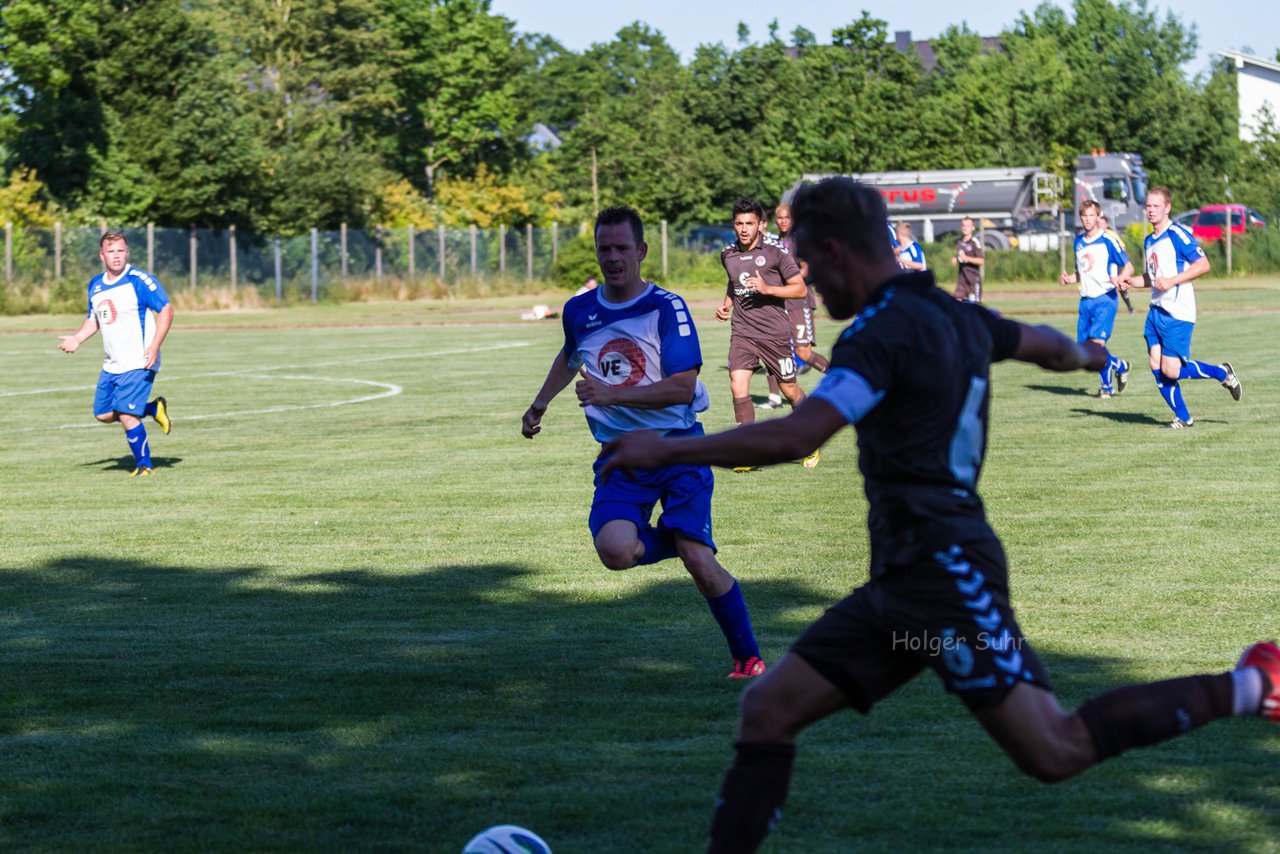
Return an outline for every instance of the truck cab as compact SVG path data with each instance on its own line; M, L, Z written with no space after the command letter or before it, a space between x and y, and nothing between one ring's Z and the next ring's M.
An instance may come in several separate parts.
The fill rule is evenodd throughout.
M1146 223L1145 208L1149 179L1142 164L1141 154L1095 152L1077 157L1073 171L1074 197L1071 220L1076 228L1080 228L1078 211L1081 204L1089 200L1097 201L1112 227L1120 231L1132 223Z

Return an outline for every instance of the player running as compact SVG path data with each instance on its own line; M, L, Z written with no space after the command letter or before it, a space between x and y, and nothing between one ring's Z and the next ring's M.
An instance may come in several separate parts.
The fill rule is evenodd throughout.
M674 437L702 435L697 413L707 410L710 398L698 377L702 362L698 336L684 300L642 279L640 269L647 252L641 220L632 208L614 207L600 211L595 224L596 251L604 281L598 288L570 299L563 308L564 346L554 359L544 383L522 419L522 434L530 439L540 432L540 422L551 400L577 376L576 394L594 438L603 443L640 428ZM766 671L739 583L717 562L710 515L714 478L708 466L661 466L604 480L599 473L604 456L595 461L595 491L588 524L602 565L619 571L679 556L708 605L727 641L734 663L729 678L751 678ZM649 524L652 510L660 501L663 509L656 525Z
M1118 286L1130 279L1133 269L1122 243L1106 232L1101 222L1101 209L1097 201L1087 200L1078 208L1084 233L1076 236L1074 243L1076 272L1068 274L1064 270L1059 279L1059 285L1079 284L1080 299L1078 309L1077 342L1091 341L1104 348L1112 335L1118 307ZM1099 398L1109 399L1125 390L1130 372L1130 364L1107 351L1107 364L1100 372Z
M712 826L710 852L753 852L779 818L788 790L798 735L810 725L848 706L864 713L926 668L934 671L1023 772L1045 782L1062 781L1130 748L1155 744L1221 717L1258 714L1280 721L1280 649L1273 642L1251 645L1233 671L1124 687L1088 700L1072 714L1061 710L1040 660L1022 635L1010 603L1005 555L976 490L986 448L991 363L1012 358L1055 371L1101 370L1105 351L1090 342L1077 343L1049 327L1024 325L945 295L930 273L903 273L884 240L866 238L887 215L880 192L846 178L834 178L800 188L792 202L797 238L828 311L836 320L857 317L841 335L832 355L832 369L806 401L789 416L711 436L674 440L641 431L607 445L606 473L671 464L769 464L797 458L825 442L847 424L855 425L869 511L870 580L822 615L743 697L734 764L723 782Z
M1145 213L1154 231L1144 239L1145 270L1143 276L1131 276L1121 287L1150 287L1152 292L1144 333L1149 352L1149 363L1161 395L1175 416L1169 427L1176 429L1190 428L1194 425L1178 382L1183 379L1213 379L1219 381L1238 402L1242 394L1242 384L1228 361L1219 365L1191 359L1191 341L1197 316L1196 300L1192 281L1210 271L1210 262L1186 227L1171 222L1171 189L1158 185L1148 191Z
M152 416L164 434L168 434L171 428L166 399L161 396L148 402L156 375L160 369L160 348L173 322L174 310L163 287L152 275L129 264L129 248L124 234L106 231L100 239L100 257L105 271L91 280L88 286L88 311L85 319L75 333L60 337L59 348L68 353L75 353L83 342L101 330L105 356L96 391L93 410L95 418L104 423L120 422L135 462L131 477L150 476L154 471L146 429L141 418Z
M740 197L733 206L733 227L737 235L737 243L722 250L721 261L728 278L725 298L715 314L719 321L731 321L728 363L735 420L740 425L754 423L755 415L749 392L750 380L755 367L760 363L778 382L781 393L794 408L805 396L796 382L798 368L792 350L791 332L784 300L804 298L808 290L796 260L777 244L763 239L764 210L759 201ZM813 468L820 458L816 451L803 461L806 468ZM750 471L752 466L738 466L735 471Z

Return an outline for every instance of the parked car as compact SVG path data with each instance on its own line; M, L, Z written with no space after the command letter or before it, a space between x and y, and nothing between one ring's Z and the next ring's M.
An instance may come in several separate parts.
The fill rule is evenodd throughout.
M1197 213L1190 226L1193 234L1199 241L1210 241L1220 239L1224 236L1224 227L1226 223L1228 206L1223 204L1203 206ZM1240 205L1230 204L1232 234L1244 234L1247 228L1261 228L1267 224L1256 211Z
M1197 209L1181 213L1175 216L1171 217L1172 222L1190 229L1193 225L1196 218L1201 212Z

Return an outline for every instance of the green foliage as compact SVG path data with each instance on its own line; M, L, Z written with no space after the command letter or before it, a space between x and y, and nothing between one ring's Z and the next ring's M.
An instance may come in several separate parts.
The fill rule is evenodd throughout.
M560 242L558 256L551 269L551 278L555 286L574 291L589 277L600 278L599 265L596 255L593 235L588 231L574 237L570 240Z
M300 233L311 227L374 225L384 215L403 221L412 211L388 208L387 188L407 180L439 221L516 224L589 219L602 204L629 203L649 219L687 225L720 221L733 197L749 194L772 206L804 173L1031 165L1065 175L1074 156L1094 148L1142 153L1154 182L1172 185L1187 208L1223 199L1226 175L1237 198L1254 207L1280 208L1277 134L1272 124L1255 144L1237 142L1236 71L1224 60L1193 80L1183 71L1197 50L1194 30L1142 0L1073 0L1069 11L1047 2L1019 14L995 40L954 24L932 42L937 66L927 71L919 54L894 50L886 22L864 13L823 37L798 27L786 42L775 21L757 43L744 26L738 46L702 45L684 65L661 33L638 21L578 53L541 34L521 34L485 0L194 0L159 0L149 3L17 0L0 4L0 39L6 73L0 76L0 151L13 166L34 167L47 183L49 197L78 219ZM550 152L532 153L525 140L537 121L554 128L564 144Z

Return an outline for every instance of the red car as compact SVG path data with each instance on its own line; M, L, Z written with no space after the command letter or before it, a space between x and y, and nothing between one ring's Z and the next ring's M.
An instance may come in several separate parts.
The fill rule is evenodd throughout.
M1223 204L1203 206L1193 217L1186 217L1183 223L1191 228L1193 234L1198 240L1207 241L1221 239L1224 235L1228 206ZM1256 210L1246 208L1242 205L1231 204L1231 225L1233 234L1243 234L1246 230L1246 222L1250 228L1263 228L1266 224Z

